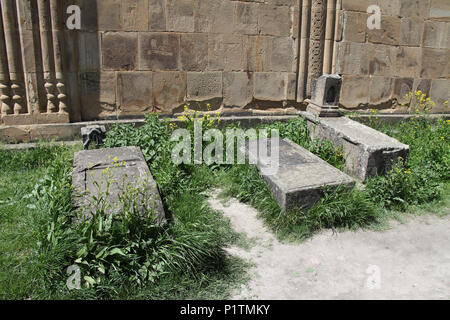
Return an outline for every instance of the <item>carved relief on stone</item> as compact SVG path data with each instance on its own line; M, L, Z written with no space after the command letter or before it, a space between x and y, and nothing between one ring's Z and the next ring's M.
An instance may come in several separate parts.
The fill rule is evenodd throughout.
M326 0L312 0L311 15L310 43L309 50L308 78L306 92L307 90L307 96L311 96L312 85L316 79L322 75L323 67L324 41L325 30L326 8Z
M0 104L1 102L0 109L1 115L6 115L11 113L10 100L9 92L10 90L9 75L7 59L6 54L5 42L3 28L3 20L0 14Z
M311 13L311 31L310 38L314 40L322 40L323 38L325 28L326 0L313 0L312 4Z
M323 52L323 48L324 44L323 41L311 40L310 43L310 49L309 54L310 58L309 73L310 76L319 76L322 74Z
M16 2L13 0L0 0L1 7L6 51L11 93L12 97L12 104L13 110L16 115L23 113L25 111L23 105L23 79L20 50L18 46L20 42L17 23L17 13Z
M44 79L45 82L44 87L46 91L47 103L46 109L47 113L52 113L56 112L56 108L55 101L56 97L54 94L54 88L52 72L52 60L53 55L52 48L51 25L49 6L48 0L38 0L39 23L41 39L42 65L43 65Z
M68 114L67 100L67 96L65 90L65 82L63 70L63 48L62 46L64 42L63 31L63 27L61 2L57 0L50 0L50 8L51 20L53 43L53 53L55 65L55 77L57 82L56 86L58 94L57 97L59 101L59 113Z
M310 21L311 8L310 5L310 0L302 0L301 17L300 26L300 36L299 59L298 82L297 98L297 102L303 102L305 98L307 81L308 56L309 51Z

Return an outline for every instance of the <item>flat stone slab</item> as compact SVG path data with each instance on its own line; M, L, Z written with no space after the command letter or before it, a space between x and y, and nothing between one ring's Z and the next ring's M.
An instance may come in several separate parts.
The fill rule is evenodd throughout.
M256 148L249 148L255 141L248 143L245 151L247 156L256 164L262 176L267 182L276 200L284 211L296 208L310 208L323 196L325 187L336 188L340 186L350 188L354 186L355 182L351 177L332 166L307 150L301 147L288 139L279 139L279 157L277 170L272 170L274 166L273 160L270 166L270 170L268 170L268 158L276 159L272 157L273 152L276 152L276 148L269 152L267 158L256 152ZM269 139L259 139L257 143L267 144L267 150L271 150L271 146L276 138Z
M81 151L76 153L74 157L73 174L72 182L75 188L75 200L79 208L85 211L84 215L89 216L92 212L95 201L94 197L104 195L105 202L108 206L105 211L106 214L114 214L120 212L123 208L120 198L127 194L137 206L139 212L143 213L149 210L154 210L156 221L159 223L165 223L165 213L156 183L151 174L140 149L136 147L123 147L116 148Z
M342 147L346 161L346 172L358 180L363 181L370 177L383 174L390 170L392 164L398 162L398 157L408 159L410 147L389 136L374 129L346 117L330 118L318 118L307 112L303 112L300 114L308 120L308 126L313 139L329 140L337 147Z

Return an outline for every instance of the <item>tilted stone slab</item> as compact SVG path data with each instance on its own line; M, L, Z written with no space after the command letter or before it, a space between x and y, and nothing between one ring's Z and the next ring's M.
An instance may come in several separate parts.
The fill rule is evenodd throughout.
M76 153L74 157L74 165L72 182L75 188L75 201L77 205L84 213L88 218L95 206L94 196L105 195L108 189L109 194L105 196L105 202L108 206L106 210L106 214L114 214L120 212L123 208L120 199L126 191L132 196L134 202L137 206L139 212L143 213L147 210L154 210L156 222L161 223L165 223L165 213L156 183L153 178L140 149L136 147L123 147L116 148L82 151Z
M279 157L277 170L273 170L274 163L268 164L273 158L270 152L268 157L262 156L256 150L256 148L249 148L254 141L248 143L245 151L248 158L257 163L258 168L262 177L266 180L276 200L284 211L296 208L311 208L324 194L325 189L329 190L341 186L344 188L350 188L355 185L355 181L346 174L337 169L305 149L288 139L279 139ZM257 142L267 144L267 149L271 151L271 145L277 137L269 139L261 139Z
M346 117L334 118L318 118L307 112L300 113L308 120L308 126L313 139L319 138L325 140L329 140L337 147L342 147L346 161L346 173L361 181L365 181L367 178L383 174L391 169L393 163L397 163L399 156L407 160L410 147L389 136L374 129L352 120Z

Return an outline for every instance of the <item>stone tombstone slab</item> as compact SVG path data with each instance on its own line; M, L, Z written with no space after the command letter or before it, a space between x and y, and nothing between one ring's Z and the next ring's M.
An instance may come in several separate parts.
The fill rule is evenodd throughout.
M315 82L313 88L311 100L310 104L308 106L308 111L318 116L323 117L329 117L340 116L339 110L339 106L340 94L342 83L342 79L339 75L335 74L328 75L323 75L318 78Z
M270 148L276 138L270 139L262 139L250 141L246 146L244 152L249 159L256 159L257 166L261 175L267 182L276 200L282 209L286 211L296 208L311 208L324 194L325 188L337 188L341 186L345 188L350 188L355 185L355 181L346 174L337 169L305 149L288 139L279 139L279 165L278 170L268 173L263 170L267 168L267 159L258 152L254 144L267 144L267 150L275 151Z
M307 112L300 112L308 121L308 126L313 139L319 138L325 140L329 140L337 147L342 147L346 161L346 172L353 177L364 182L367 178L382 174L390 170L392 163L398 162L399 156L407 160L410 147L389 136L374 129L352 120L346 117L330 118L319 118Z
M165 213L156 183L151 174L140 149L136 147L123 147L117 148L81 151L76 153L74 157L73 172L73 176L72 180L75 190L75 201L78 207L82 210L85 217L89 217L91 211L93 206L94 197L105 194L106 214L116 214L123 209L120 198L124 196L126 190L137 207L139 212L143 214L149 210L154 210L156 222L164 224L166 222Z

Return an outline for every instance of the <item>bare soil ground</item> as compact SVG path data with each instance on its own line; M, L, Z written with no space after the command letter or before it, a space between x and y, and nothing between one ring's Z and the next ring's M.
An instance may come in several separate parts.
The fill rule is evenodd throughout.
M234 293L233 299L272 299L277 300L296 299L450 299L450 215L443 218L431 215L412 216L406 223L392 222L389 230L380 232L364 230L353 232L334 233L330 230L324 231L302 243L281 244L257 216L258 212L253 208L234 199L224 202L216 198L216 192L209 202L212 208L223 212L230 220L235 230L246 235L251 245L248 250L237 247L226 248L230 254L239 256L253 265L249 272L251 279L249 283Z

